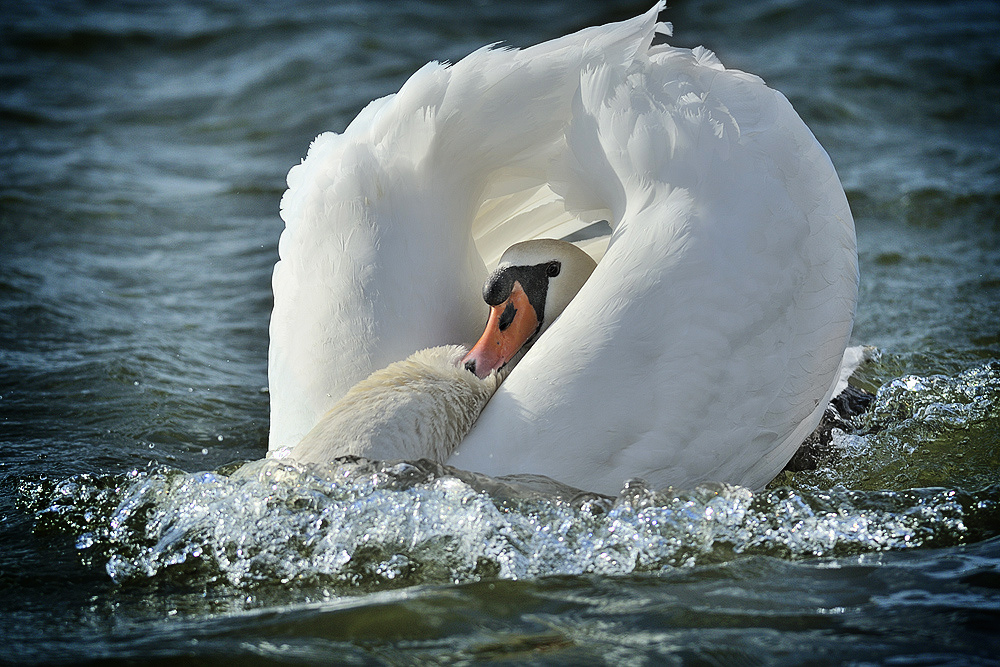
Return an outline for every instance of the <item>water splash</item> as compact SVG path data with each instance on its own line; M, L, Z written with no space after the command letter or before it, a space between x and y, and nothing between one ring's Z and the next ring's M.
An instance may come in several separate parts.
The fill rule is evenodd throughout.
M872 409L854 423L855 431L835 431L827 462L816 470L783 474L772 488L757 494L740 487L709 483L690 490L650 489L640 481L627 482L617 498L585 493L536 476L495 479L424 461L385 463L354 459L323 468L270 459L193 474L163 466L119 475L79 475L63 480L20 480L19 495L35 519L35 532L69 533L84 562L102 568L116 582L164 581L257 590L269 586L318 586L337 594L428 583L459 583L485 578L517 579L582 574L618 575L727 561L750 553L792 559L827 557L926 546L947 546L981 540L1000 533L1000 444L995 426L1000 418L1000 363L991 362L953 376L905 376L886 383L877 394Z
M974 541L996 533L1000 520L1000 486L973 493L942 489L866 492L845 490L809 491L782 488L756 494L737 486L705 485L686 491L649 489L640 482L629 482L616 499L578 492L558 485L494 480L425 462L388 464L356 460L325 468L302 468L275 461L257 462L249 474L232 474L232 469L191 474L163 467L121 476L79 476L48 487L26 485L36 504L36 530L57 529L77 534L77 548L89 563L101 564L116 583L156 579L252 588L269 584L330 587L339 593L426 583L459 583L485 578L519 579L568 574L625 574L724 561L750 553L787 558L821 557Z
M909 375L891 380L880 387L870 410L856 421L856 431L835 432L829 458L825 464L815 471L783 476L779 481L802 489L827 489L839 485L858 490L898 489L933 487L976 489L1000 482L1000 379L1000 362L992 361L951 376L939 375L922 376Z

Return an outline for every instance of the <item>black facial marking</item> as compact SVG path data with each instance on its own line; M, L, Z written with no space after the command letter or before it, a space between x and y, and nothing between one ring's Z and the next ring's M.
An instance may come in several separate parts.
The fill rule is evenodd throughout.
M501 332L505 331L510 325L512 323L517 312L517 308L511 303L507 303L498 321L498 327Z
M557 276L561 269L561 264L557 260L530 266L506 266L498 268L485 282L483 290L483 298L489 306L498 306L510 297L515 281L520 283L534 310L538 324L536 331L541 329L544 317L545 304L549 278ZM508 327L517 311L509 306L502 313L499 324L501 332Z
M511 267L504 269L498 269L494 271L484 284L483 293L484 301L491 307L499 305L508 299L513 289L514 278L510 271Z

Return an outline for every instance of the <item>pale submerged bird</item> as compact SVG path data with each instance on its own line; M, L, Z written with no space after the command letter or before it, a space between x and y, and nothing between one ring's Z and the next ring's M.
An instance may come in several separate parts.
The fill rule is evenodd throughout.
M442 346L418 351L403 360L376 371L350 389L303 439L286 454L278 456L302 463L329 464L339 457L356 456L377 460L418 459L446 460L469 430L501 381L494 372L481 379L464 368L461 361L468 351L463 346Z
M432 63L418 70L397 93L370 103L342 133L317 136L303 162L290 171L281 210L285 225L273 278L275 304L269 332L270 450L297 446L357 382L420 349L478 340L485 312L483 295L491 308L486 333L461 364L485 376L504 363L510 372L446 461L460 468L495 475L533 473L590 491L617 493L627 478L640 477L655 487L722 481L759 489L777 473L819 421L836 388L853 322L858 280L854 224L845 194L829 157L783 96L752 75L725 68L710 51L651 44L656 33L670 34L669 26L655 21L663 3L636 19L589 29L523 50L483 48L452 65ZM538 290L529 277L492 279L505 249L518 241L543 238L572 239L598 263L591 276L545 331L533 330L525 300ZM505 265L547 271L545 265L508 259ZM592 238L606 220L612 234ZM513 339L526 333L529 350Z

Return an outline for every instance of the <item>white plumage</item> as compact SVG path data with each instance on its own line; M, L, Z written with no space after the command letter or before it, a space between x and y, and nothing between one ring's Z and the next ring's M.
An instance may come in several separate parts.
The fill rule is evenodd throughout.
M463 346L442 346L416 352L405 359L378 370L351 388L289 452L287 457L301 463L330 464L336 457L357 456L378 460L413 460L425 458L445 461L469 430L500 383L500 377L496 372L482 379L462 368L461 361L467 351Z
M833 392L852 325L858 278L853 220L840 182L826 153L783 96L752 75L724 68L708 50L652 46L660 4L641 18L586 30L524 50L483 48L451 66L431 63L414 74L397 94L371 103L343 133L318 136L303 163L291 170L281 212L286 223L273 280L275 302L270 334L271 449L295 445L348 389L371 372L422 348L475 341L487 315L480 290L488 269L510 243L528 238L561 237L603 218L614 229L610 242L584 244L601 263L578 295L512 371L449 463L488 474L535 473L593 491L617 492L628 477L642 477L655 486L715 480L760 487L778 471L818 422Z

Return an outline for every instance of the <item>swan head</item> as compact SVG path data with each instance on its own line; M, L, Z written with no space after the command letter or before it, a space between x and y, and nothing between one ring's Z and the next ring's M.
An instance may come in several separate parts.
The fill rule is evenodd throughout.
M483 296L490 309L487 325L482 336L463 361L466 368L482 378L506 366L515 364L572 300L595 269L597 264L587 253L571 243L552 239L536 239L515 244L504 252L497 267L484 284Z

